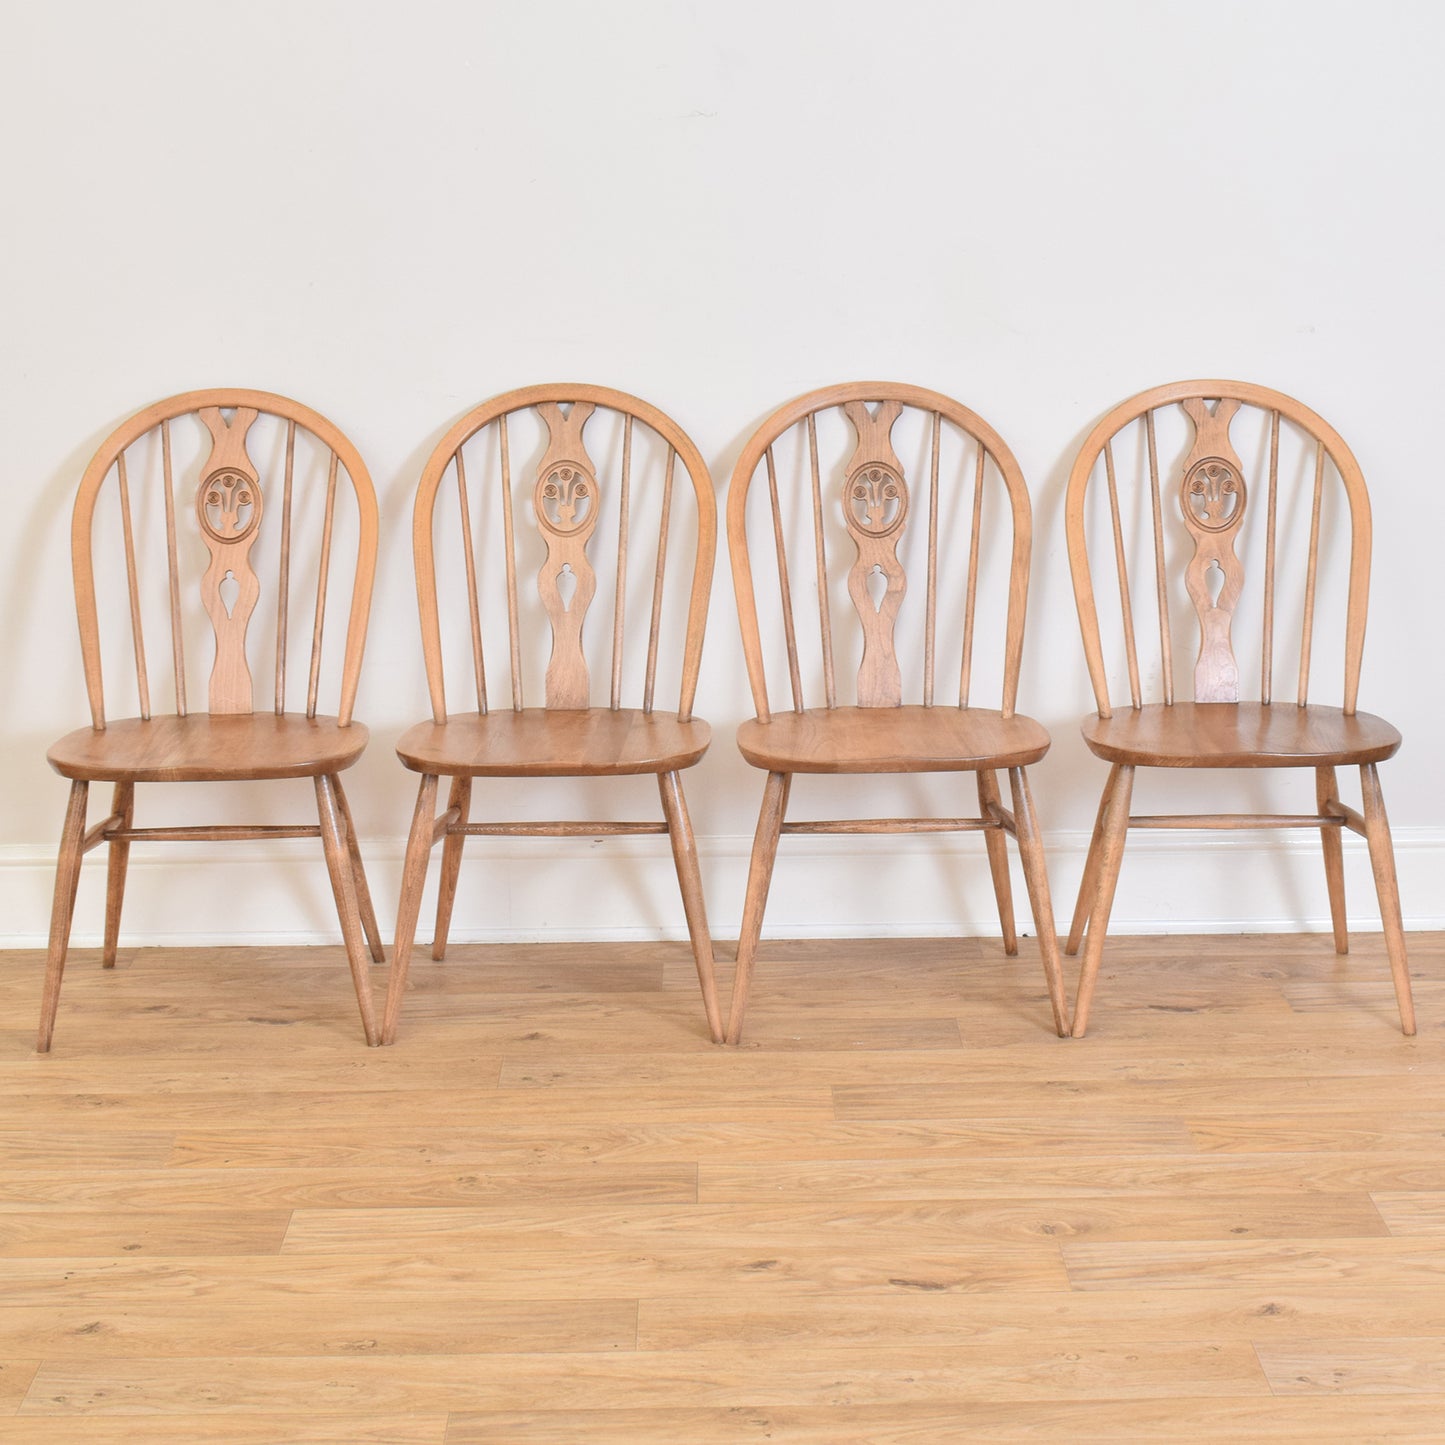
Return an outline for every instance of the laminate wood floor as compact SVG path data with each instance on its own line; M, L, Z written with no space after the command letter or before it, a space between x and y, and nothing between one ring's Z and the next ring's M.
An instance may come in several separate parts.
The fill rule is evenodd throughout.
M1109 946L1088 1038L1055 1039L1032 940L1011 960L992 939L764 944L742 1048L709 1045L687 945L455 947L445 965L419 958L397 1046L365 1049L341 949L129 950L109 975L86 950L71 959L53 1054L32 1053L42 957L12 952L0 969L0 1442L335 1442L339 1445L707 1445L718 1443L1445 1441L1445 934L1410 938L1421 1034L1401 1037L1380 935L1360 935L1345 959L1321 936L1122 938Z

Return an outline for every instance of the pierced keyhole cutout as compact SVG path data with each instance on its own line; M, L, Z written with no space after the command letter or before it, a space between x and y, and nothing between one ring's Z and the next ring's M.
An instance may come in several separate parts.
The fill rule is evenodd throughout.
M881 566L876 564L865 578L865 584L876 611L880 612L887 594L888 586L888 578L883 572Z
M228 617L232 616L242 588L232 572L227 571L218 588L219 595Z
M1216 562L1211 562L1205 573L1205 585L1210 597L1211 606L1217 607L1226 579L1222 567Z
M570 612L570 608L578 586L578 580L571 568L570 564L564 564L556 579L557 590L564 610Z

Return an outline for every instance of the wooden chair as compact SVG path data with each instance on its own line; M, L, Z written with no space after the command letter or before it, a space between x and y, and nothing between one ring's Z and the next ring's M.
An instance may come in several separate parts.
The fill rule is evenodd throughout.
M658 409L626 393L591 385L542 385L509 392L468 411L444 436L425 466L414 507L414 556L432 719L407 730L397 745L404 766L422 775L406 858L382 1041L393 1042L403 1003L429 853L445 840L432 957L443 959L466 837L597 837L634 834L669 834L710 1033L720 1043L721 1027L697 853L680 777L709 747L710 727L692 716L715 555L716 503L709 471L687 434ZM472 822L470 814L474 778L611 778L654 774L665 821ZM457 533L448 555L465 578L466 605L445 612L463 636L456 656L471 673L477 711L450 711L444 681L444 615L439 604L437 531ZM483 614L507 619L508 691L501 706L493 706L483 645ZM680 661L676 712L654 707L661 657ZM512 452L533 447L525 500L513 503ZM598 597L611 613L609 632L594 632L590 666L583 628ZM695 527L690 570L668 574L669 557L688 541L670 538ZM524 678L541 674L543 707L525 706ZM438 494L449 472L454 479L448 521L437 521ZM592 706L594 672L607 679L607 704ZM452 779L447 809L435 816L440 776ZM535 567L536 593L527 594L518 578ZM695 498L695 511L675 505L685 490ZM675 485L678 460L690 486ZM662 647L663 637L675 632L677 646ZM646 616L646 631L628 623Z
M1017 953L1005 834L1014 836L1022 858L1057 1032L1066 1032L1065 1006L1043 850L1025 769L1047 753L1050 738L1039 722L1015 712L1030 567L1031 510L1020 468L999 435L977 415L944 395L910 386L870 382L835 386L809 393L780 408L752 435L734 470L728 509L728 537L743 640L756 717L738 730L738 745L747 762L768 774L752 853L727 1038L735 1044L740 1036L780 834L984 832L1006 953ZM897 774L972 771L976 776L979 817L905 817L784 822L794 774ZM980 576L992 559L1009 559L997 587L1006 597L1006 632L999 657L1001 708L980 708L971 703ZM772 520L765 566L776 569L777 605L769 611L766 647L747 536L747 502L760 469L766 476L766 501L756 511ZM862 639L855 706L839 701L833 632L855 622ZM982 541L984 499L996 477L1011 526L1011 551L1004 555ZM920 700L906 703L899 647L910 561L927 575L922 598L911 610L909 692ZM769 646L790 680L791 711L773 711L764 665ZM817 592L817 649L795 615L794 592ZM934 697L939 656L960 657L957 692ZM844 569L854 617L836 617L832 588ZM916 457L928 480L909 482L895 446ZM1008 770L1014 810L1002 806L996 774ZM828 551L845 543L849 546L830 583ZM780 481L778 455L793 456L792 485ZM824 431L834 447L819 446Z
M330 421L292 400L265 392L223 389L192 392L159 402L122 424L99 449L82 479L71 522L74 583L92 725L62 737L47 753L52 768L72 781L57 870L38 1050L50 1049L82 855L104 843L109 851L103 966L113 968L131 843L321 837L368 1044L378 1043L363 932L378 963L384 956L340 774L362 755L369 733L351 719L370 607L377 539L377 509L370 477L355 448ZM249 781L312 778L320 824L135 827L135 790L138 783ZM344 652L323 658L322 644L331 579L334 532L350 536L355 552ZM248 652L248 628L258 608L274 632L274 707L258 710ZM175 712L153 708L145 635L146 618L167 625ZM132 653L138 716L107 717L102 656ZM286 708L288 639L310 643L304 713ZM110 813L87 830L88 789L96 781L115 785ZM187 676L206 676L205 711L192 711ZM209 627L210 647L203 640L206 627L184 626L197 592ZM323 682L340 694L336 716L317 712ZM308 608L291 608L292 581L311 592ZM318 533L315 563L293 565L293 555L309 556L312 533ZM278 579L264 597L259 575L273 565ZM355 501L341 525L336 527L338 502L347 494Z
M1098 714L1082 726L1087 746L1110 765L1066 951L1076 953L1088 929L1072 1034L1085 1033L1128 828L1319 828L1337 953L1348 952L1340 828L1349 828L1368 840L1403 1031L1416 1032L1393 854L1376 766L1400 747L1400 733L1381 718L1357 710L1371 554L1371 507L1358 463L1338 434L1313 411L1280 392L1247 383L1211 380L1176 383L1146 391L1112 409L1089 434L1072 469L1067 496L1067 537L1075 594ZM1130 816L1131 791L1136 767L1206 769L1311 768L1316 783L1315 812ZM1341 708L1308 702L1316 614L1342 603ZM1119 608L1108 617L1109 669L1090 565L1086 494L1102 471L1108 505L1092 514L1096 545L1111 551ZM1199 635L1191 702L1175 698L1173 625L1186 610L1170 604L1176 574L1181 575ZM1237 640L1253 630L1237 627L1248 574L1259 578L1259 701L1242 701ZM1274 700L1275 624L1299 637L1296 699ZM1141 656L1130 584L1131 571L1153 573L1159 649L1152 650L1153 621L1147 624ZM1361 768L1363 814L1341 803L1334 769L1345 764ZM1333 570L1348 576L1342 589L1318 588L1319 574ZM1121 657L1130 705L1115 712ZM1348 517L1348 549L1329 546L1343 537Z

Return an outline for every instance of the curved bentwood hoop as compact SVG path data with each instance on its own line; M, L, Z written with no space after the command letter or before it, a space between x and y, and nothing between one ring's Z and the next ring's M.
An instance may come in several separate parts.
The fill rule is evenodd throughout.
M1357 709L1368 599L1371 546L1370 504L1361 469L1339 434L1311 409L1282 393L1249 383L1209 380L1174 383L1144 392L1112 409L1087 437L1070 474L1066 506L1068 547L1086 659L1099 713L1082 728L1089 748L1110 764L1066 951L1085 949L1073 1024L1075 1037L1086 1031L1127 830L1133 828L1317 828L1321 833L1336 950L1348 951L1340 829L1348 828L1368 841L1402 1028L1413 1035L1415 1026L1393 852L1376 765L1396 752L1401 736L1388 722ZM1138 768L1313 768L1316 809L1313 813L1129 815L1135 772ZM1343 646L1337 661L1341 707L1309 701L1318 618L1342 597ZM1176 697L1175 651L1190 623L1197 643L1190 702ZM1297 666L1293 701L1275 700L1275 664L1293 645ZM1335 768L1360 767L1362 810L1341 802ZM1090 540L1110 558L1103 625L1090 560ZM1131 576L1153 575L1152 606L1135 610ZM1240 667L1240 649L1258 636L1258 671ZM1244 624L1249 600L1259 609L1256 630ZM1101 481L1106 507L1085 508ZM1258 677L1257 702L1248 696L1250 676ZM1334 572L1344 585L1319 585ZM1330 546L1346 530L1347 548Z
M1066 1032L1066 1014L1043 852L1026 770L1048 751L1049 736L1037 722L1016 712L1030 564L1031 510L1023 477L1009 448L983 418L941 393L894 383L863 382L816 390L778 409L749 440L733 473L728 510L729 548L755 717L738 731L743 757L768 774L752 855L728 1032L730 1043L740 1038L777 847L782 834L983 832L1006 953L1018 951L1005 840L1014 837L1023 863L1056 1032ZM858 775L972 771L976 778L979 816L784 820L793 780L798 773ZM1001 650L995 652L999 707L975 705L977 617L995 591L1003 594ZM761 621L748 528L749 496L757 496L760 533L756 569L776 582ZM836 656L858 638L856 690L849 704ZM791 709L775 709L768 687L768 654L786 676ZM1003 807L997 775L1009 773L1013 809ZM1011 537L996 546L983 539L1006 525ZM836 585L844 571L847 606ZM807 615L815 606L816 636Z

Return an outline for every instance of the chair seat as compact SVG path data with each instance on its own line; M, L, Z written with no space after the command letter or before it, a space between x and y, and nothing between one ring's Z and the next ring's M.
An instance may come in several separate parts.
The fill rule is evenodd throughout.
M259 713L237 715L196 714L110 721L102 731L87 726L64 736L46 754L52 767L63 776L82 781L163 782L279 779L333 774L350 767L364 751L370 734L362 724L340 725L336 717Z
M1177 768L1307 767L1375 763L1391 757L1401 744L1401 735L1391 724L1372 714L1358 712L1351 716L1337 708L1289 703L1178 703L1122 709L1110 718L1087 717L1081 728L1086 743L1097 756L1114 763Z
M676 714L628 709L532 709L451 715L446 723L424 722L411 727L397 743L397 754L406 767L418 772L455 776L587 776L659 774L689 767L700 761L710 743L711 727L702 720L681 721Z
M903 706L899 707L845 707L774 714L770 721L750 720L739 727L737 741L744 758L753 766L775 772L835 774L965 771L1030 765L1043 757L1051 744L1048 733L1035 719L1020 715L1005 718L999 711L975 708Z

